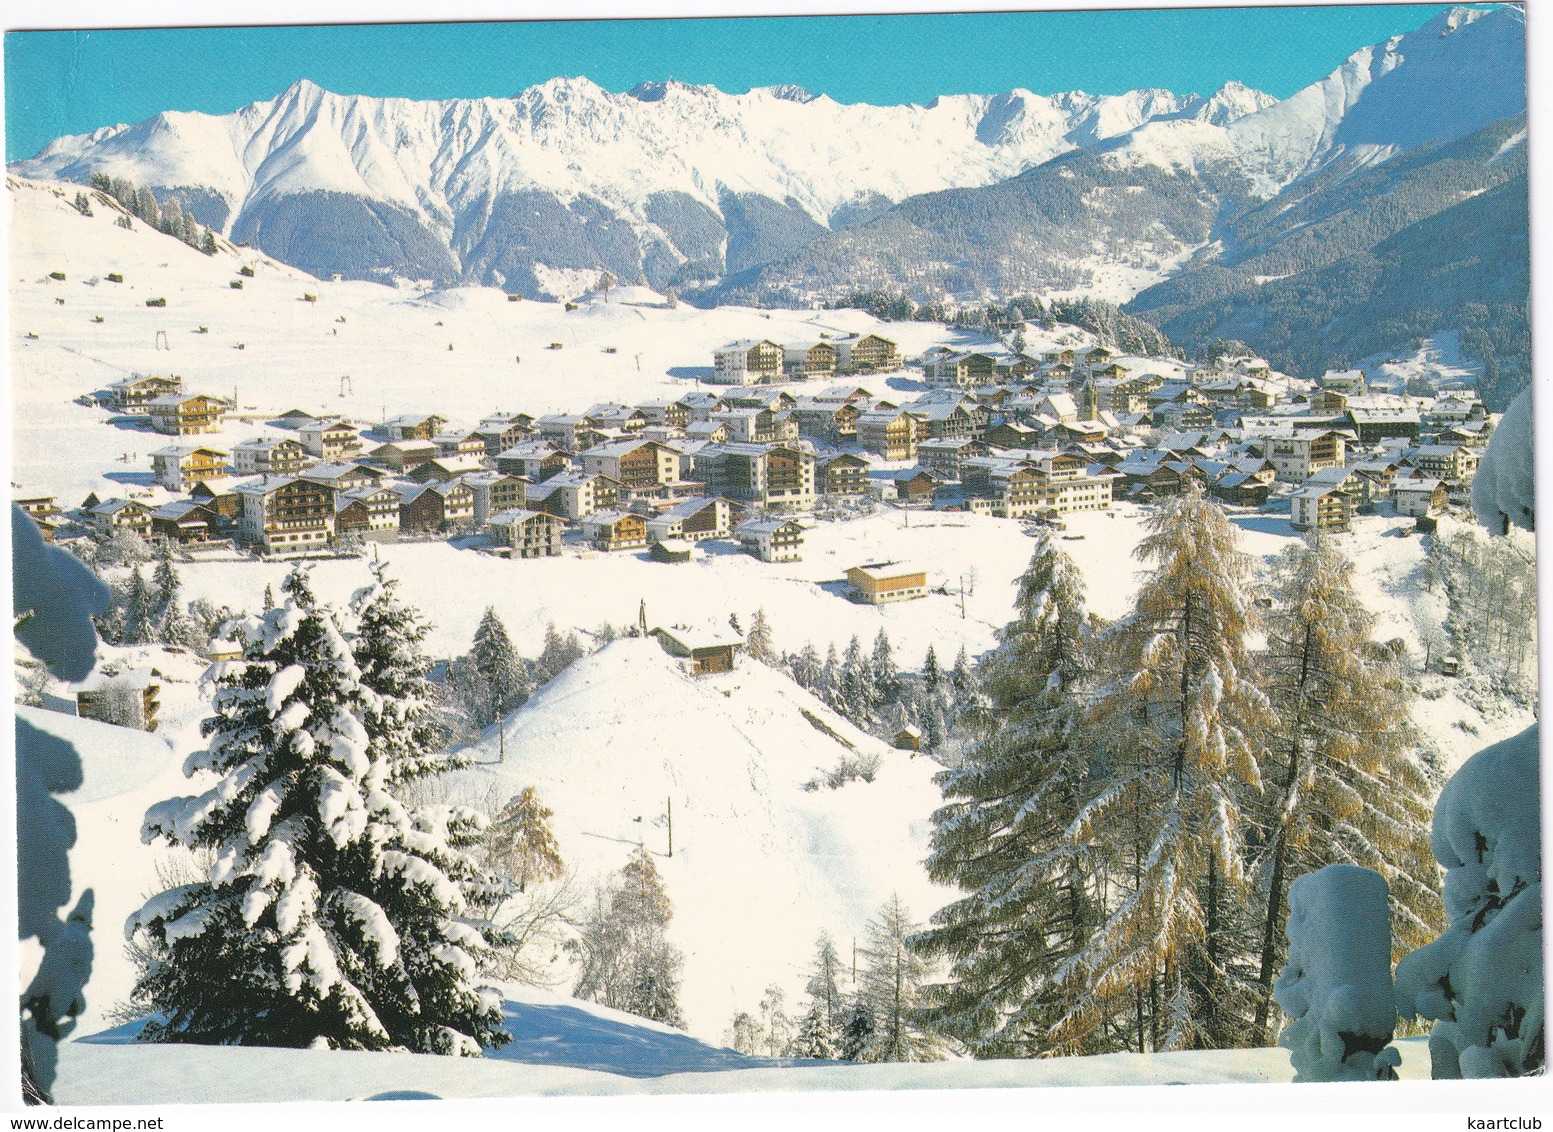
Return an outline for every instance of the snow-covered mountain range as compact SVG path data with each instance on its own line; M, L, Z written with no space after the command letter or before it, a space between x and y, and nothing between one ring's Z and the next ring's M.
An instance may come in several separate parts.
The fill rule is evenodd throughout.
M221 116L168 111L142 122L59 139L10 169L22 176L85 182L96 172L123 177L179 199L203 223L316 275L371 279L402 277L491 283L536 296L558 297L559 280L597 269L689 291L793 256L820 238L864 227L902 202L945 191L991 187L1078 151L1103 155L1108 164L1215 175L1224 199L1207 202L1210 211L1273 195L1295 180L1336 167L1362 168L1429 141L1454 138L1525 109L1524 18L1519 9L1453 9L1412 33L1357 52L1329 76L1280 102L1234 82L1208 97L1142 89L1115 96L1031 93L944 96L925 106L845 105L795 87L767 87L740 94L674 82L645 84L623 95L607 92L585 78L556 78L507 98L429 102L333 94L303 80L275 98ZM1170 274L1192 246L1178 234L1160 243L1154 265L1126 278L1119 299ZM962 290L990 285L977 275Z

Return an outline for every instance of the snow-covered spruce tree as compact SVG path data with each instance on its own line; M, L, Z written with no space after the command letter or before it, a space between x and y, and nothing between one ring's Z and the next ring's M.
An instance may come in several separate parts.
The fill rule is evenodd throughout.
M893 650L886 631L881 628L875 638L869 664L877 696L882 703L892 703L897 700L900 690L900 674L893 655Z
M548 624L541 653L535 662L534 686L541 686L557 675L571 663L584 655L584 650L575 633L569 633L563 638L553 622Z
M1040 542L1018 584L1015 620L999 632L999 646L980 666L989 708L979 722L979 741L965 755L963 765L936 776L947 803L933 815L932 850L925 865L931 878L968 894L935 913L928 927L911 939L919 954L948 961L947 982L926 987L923 1017L982 1056L1008 1057L1099 1052L1110 1046L1093 1035L1106 1015L1087 979L1069 960L1080 952L1103 913L1098 894L1103 864L1090 842L1074 839L1072 828L1091 792L1090 755L1081 726L1083 686L1090 670L1089 632L1081 572L1049 536Z
M1108 667L1093 703L1093 715L1102 726L1100 782L1075 827L1075 841L1111 846L1109 913L1072 963L1099 1003L1131 1002L1127 1039L1132 1049L1229 1048L1251 1041L1257 974L1246 945L1249 887L1246 866L1246 809L1262 788L1259 760L1270 713L1266 697L1256 685L1248 642L1253 604L1243 585L1250 565L1223 510L1194 485L1151 515L1135 556L1153 565L1128 615L1105 631L1096 648Z
M1546 1066L1541 843L1539 729L1537 724L1470 757L1445 786L1435 809L1431 838L1434 853L1446 871L1443 896L1449 925L1441 936L1403 958L1396 968L1397 1007L1402 1016L1435 1020L1428 1042L1434 1079L1517 1077L1542 1073Z
M823 665L811 641L797 654L790 654L786 661L787 668L794 681L807 690L816 691L822 679Z
M181 582L172 559L171 544L164 542L158 552L157 563L152 576L153 587L151 620L160 639L166 640L165 632L169 619L177 616L180 610L180 600Z
M559 848L549 824L554 812L540 803L534 786L527 786L511 799L491 823L486 839L488 861L491 867L512 880L521 894L531 885L560 879L565 871Z
M917 1014L923 982L928 972L928 965L907 943L915 928L907 910L897 894L893 894L866 925L863 955L867 964L859 977L859 1000L866 1002L873 1021L873 1035L862 1052L862 1059L880 1062L902 1062L936 1060L942 1058L942 1043L936 1034L919 1023Z
M126 644L141 644L150 642L155 635L157 616L154 596L140 567L136 566L132 571L124 593L118 640Z
M875 1018L871 1006L860 990L850 1006L843 1025L840 1058L847 1061L868 1061L868 1054L872 1047L876 1032Z
M666 938L666 928L672 917L672 905L650 854L639 845L621 871L597 894L594 908L574 944L582 963L572 995L614 1008L634 1012L683 1029L684 1025L677 1002L683 956Z
M861 728L865 729L874 721L876 710L882 702L881 693L874 681L870 660L864 653L858 637L854 634L849 643L839 668L835 707L839 713Z
M397 597L397 580L388 576L380 564L372 565L374 583L353 595L352 605L356 615L352 652L363 686L377 697L364 708L362 719L372 743L372 755L387 762L389 788L396 791L409 783L467 765L467 759L442 750L432 687L426 674L430 664L421 647L430 628L416 610L403 604Z
M771 628L764 608L759 608L753 616L745 642L746 650L749 658L773 667L779 660L773 644Z
M141 934L155 954L134 989L161 1014L142 1031L141 1040L431 1052L471 1055L504 1042L499 991L473 983L478 960L489 944L480 923L466 918L458 874L468 859L447 841L453 829L418 823L388 791L391 761L374 742L363 719L381 706L362 675L331 610L316 603L303 572L286 578L284 605L247 623L245 665L221 677L210 717L201 727L210 744L187 759L186 772L212 771L220 780L203 795L169 799L148 810L142 836L217 854L208 879L163 891L130 918L126 931Z
M1268 647L1261 659L1264 684L1275 714L1262 766L1258 902L1261 907L1261 954L1255 1028L1259 1045L1269 1041L1274 978L1283 965L1287 891L1291 879L1330 864L1359 865L1379 873L1389 886L1398 952L1415 948L1438 933L1443 920L1438 891L1438 873L1428 845L1429 785L1411 751L1417 737L1411 722L1411 697L1392 661L1369 643L1374 617L1363 607L1350 582L1352 567L1329 540L1318 535L1285 551L1279 563L1273 608L1267 622Z
M835 1060L838 1056L839 1048L838 1043L839 1027L834 1026L827 1020L822 1003L818 1000L812 1000L800 1021L793 1048L794 1056L819 1060Z
M484 726L502 719L527 700L530 690L526 670L494 608L488 606L474 634L470 656L485 699L479 725Z
M828 933L822 932L815 945L815 953L807 970L804 990L810 1002L805 1014L806 1018L817 1010L833 1049L840 1034L844 1021L846 1005L840 987L843 970L842 962L834 943ZM834 1056L832 1055L806 1054L804 1056Z

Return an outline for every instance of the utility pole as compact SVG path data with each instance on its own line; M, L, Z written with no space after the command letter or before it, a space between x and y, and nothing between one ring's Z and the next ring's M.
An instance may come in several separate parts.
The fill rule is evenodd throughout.
M673 855L673 836L672 813L672 797L666 798L667 811L668 852L667 856L672 859Z
M962 573L960 577L960 587L959 596L960 612L962 620L966 619L966 611L965 600L966 594L965 577Z
M505 730L504 721L499 721L499 754L498 763L504 763L505 759Z

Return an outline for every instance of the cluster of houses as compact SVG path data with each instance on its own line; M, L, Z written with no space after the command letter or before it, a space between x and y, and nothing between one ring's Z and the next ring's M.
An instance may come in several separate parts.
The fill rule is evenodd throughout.
M1296 529L1345 529L1356 512L1383 502L1426 521L1469 483L1493 421L1472 392L1417 398L1372 392L1360 372L1330 373L1318 383L1273 378L1265 362L1245 357L1196 366L1118 355L1099 347L1054 351L1037 358L1005 351L958 353L937 347L915 361L923 379L908 400L889 385L845 384L809 393L747 382L634 404L601 403L574 414L498 413L463 428L436 414L401 416L369 428L296 410L269 421L271 432L224 449L193 440L172 443L150 455L157 484L180 497L159 506L136 499L87 499L83 515L104 538L119 530L186 543L230 539L268 555L314 550L360 540L484 533L493 552L518 559L558 555L565 541L603 551L644 549L664 561L683 561L705 539L733 540L765 562L794 561L802 555L806 514L848 500L874 499L1057 523L1068 513L1109 510L1118 498L1148 503L1180 492L1192 481L1229 505L1256 508L1286 502ZM178 378L135 377L108 390L116 409L150 415L155 428L181 436L210 431L229 403L184 391ZM796 345L736 342L717 355L741 354L744 374L757 364L788 375L793 367L901 368L894 342L872 335L808 344L795 364ZM52 499L29 505L46 529L58 520Z

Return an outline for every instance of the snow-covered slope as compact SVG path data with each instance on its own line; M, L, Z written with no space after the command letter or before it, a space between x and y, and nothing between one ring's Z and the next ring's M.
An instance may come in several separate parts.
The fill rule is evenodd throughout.
M791 983L823 929L845 944L894 891L921 917L941 903L945 891L929 884L918 863L926 854L929 815L940 803L932 760L892 749L856 729L782 674L746 659L731 673L692 679L652 640L620 640L573 664L504 724L505 740L492 733L475 753L479 764L463 778L477 798L493 787L502 800L532 784L550 809L563 857L585 877L618 870L638 842L653 852L676 912L668 934L686 953L682 1001L692 1033L716 1040L737 1009L752 1010L769 982ZM849 756L878 758L876 780L806 791L802 784ZM671 803L673 855L668 857Z

